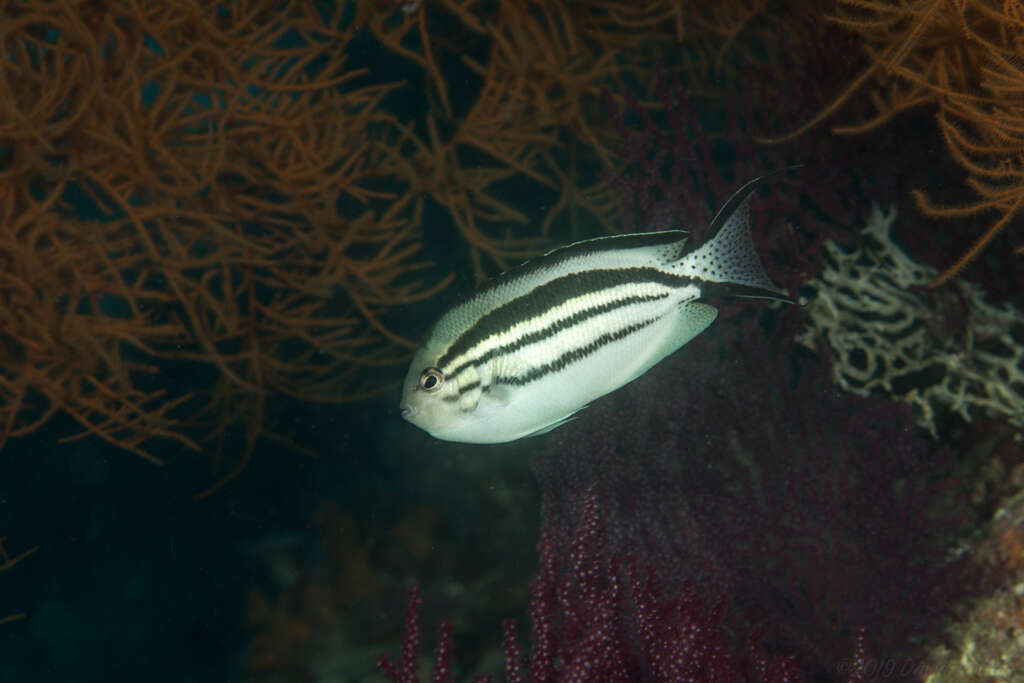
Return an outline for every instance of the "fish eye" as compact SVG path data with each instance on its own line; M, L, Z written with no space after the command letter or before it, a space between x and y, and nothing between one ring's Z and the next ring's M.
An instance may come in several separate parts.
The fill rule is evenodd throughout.
M436 368L428 368L421 373L420 382L420 388L425 391L431 393L436 391L442 387L444 377L440 370Z

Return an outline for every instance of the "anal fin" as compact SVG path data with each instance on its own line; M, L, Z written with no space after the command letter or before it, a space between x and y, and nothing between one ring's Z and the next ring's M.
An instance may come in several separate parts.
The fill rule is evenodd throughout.
M588 406L583 406L583 407L565 417L539 429L524 436L526 437L531 437L545 434L570 421L574 419L578 416L579 412L586 408Z

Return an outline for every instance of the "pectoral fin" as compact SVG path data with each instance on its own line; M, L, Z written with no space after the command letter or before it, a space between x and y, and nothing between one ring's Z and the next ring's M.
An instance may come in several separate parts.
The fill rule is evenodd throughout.
M691 301L681 305L677 314L676 336L677 348L683 346L703 331L716 319L718 312L713 306L703 303Z
M506 385L500 384L493 384L487 389L486 394L487 398L503 406L508 406L511 402L512 388Z

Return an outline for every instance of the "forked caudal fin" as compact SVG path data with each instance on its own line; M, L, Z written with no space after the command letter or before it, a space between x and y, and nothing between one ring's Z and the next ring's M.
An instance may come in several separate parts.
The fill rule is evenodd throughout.
M791 167L749 181L733 194L720 209L709 226L707 239L703 245L686 255L682 260L685 273L707 283L704 288L709 296L714 294L757 298L768 298L793 303L787 292L777 287L769 278L755 249L750 227L749 204L751 194L762 181L778 173L790 170Z

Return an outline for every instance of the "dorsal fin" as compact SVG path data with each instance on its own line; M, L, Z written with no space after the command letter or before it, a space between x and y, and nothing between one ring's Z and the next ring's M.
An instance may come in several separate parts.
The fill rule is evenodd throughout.
M706 244L715 238L722 227L729 218L749 195L763 182L774 177L796 169L802 168L802 165L793 165L776 170L757 177L749 181L739 188L719 209L710 223L703 240Z

